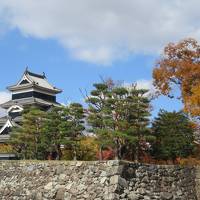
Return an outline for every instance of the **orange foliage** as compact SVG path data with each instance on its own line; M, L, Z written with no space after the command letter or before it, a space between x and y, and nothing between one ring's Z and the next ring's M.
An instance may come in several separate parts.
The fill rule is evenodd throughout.
M166 46L164 50L164 54L158 61L156 67L153 72L154 84L159 91L163 94L172 97L171 92L174 85L178 86L181 91L181 97L184 103L184 110L189 113L193 116L200 116L200 46L196 40L192 39L185 39L176 44L175 43L171 43Z
M109 148L110 149L104 150L102 152L102 160L110 160L114 159L115 155L115 153L113 149ZM97 158L100 159L100 152L97 153Z

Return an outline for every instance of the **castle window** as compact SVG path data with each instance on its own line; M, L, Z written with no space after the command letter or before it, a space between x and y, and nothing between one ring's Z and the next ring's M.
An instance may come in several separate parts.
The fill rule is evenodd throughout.
M26 84L29 83L26 79L22 81L21 81L20 85Z
M42 93L34 91L32 91L28 92L15 94L12 95L12 100L27 98L33 97L38 98L52 102L56 102L56 97L51 95L49 95Z

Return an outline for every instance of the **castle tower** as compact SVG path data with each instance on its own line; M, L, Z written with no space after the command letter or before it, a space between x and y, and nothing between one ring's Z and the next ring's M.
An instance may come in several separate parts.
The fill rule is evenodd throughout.
M26 106L30 106L34 105L39 107L43 110L47 111L49 109L53 106L60 106L60 105L56 100L56 96L57 94L62 92L63 91L51 85L48 81L44 73L42 74L31 73L27 68L22 76L22 77L18 82L18 83L12 86L9 86L7 89L11 92L12 98L11 100L7 102L0 105L0 107L4 108L7 112L7 116L0 118L0 144L2 144L6 142L9 138L9 134L11 127L16 126L20 126L20 123L22 119L21 113ZM1 158L1 151L0 153L0 160Z

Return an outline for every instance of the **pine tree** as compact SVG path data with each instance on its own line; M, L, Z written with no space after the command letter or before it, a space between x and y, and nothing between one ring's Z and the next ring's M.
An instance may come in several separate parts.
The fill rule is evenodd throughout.
M156 141L153 147L153 154L155 158L160 159L168 160L169 159L174 160L178 157L186 157L192 154L192 153L194 149L193 139L194 141L193 134L193 126L186 115L184 113L180 112L169 112L162 110L159 113L158 117L154 120L152 129L155 136L156 137Z
M129 145L132 150L133 150L132 155L133 156L135 161L138 161L139 159L142 155L144 150L148 149L148 145L147 144L152 142L155 139L151 134L150 130L148 126L149 125L150 107L150 101L147 95L148 91L149 90L141 89L137 89L135 84L128 91L128 95L126 99L126 114L127 118L126 119L129 125L128 130L127 128L127 133L129 137Z
M70 125L69 136L70 142L71 148L72 146L73 155L73 159L76 160L77 160L77 156L78 146L79 146L78 144L80 139L83 134L84 129L85 131L84 122L84 118L85 118L83 106L81 104L77 103L71 103L67 109L68 110L67 115L68 121Z
M35 107L31 107L30 109L24 111L22 122L22 127L14 128L12 131L10 139L10 143L13 147L19 157L25 159L41 159L45 158L43 156L44 154L42 146L40 145L41 141L41 138L42 130L46 116L45 112L44 112L39 109Z
M66 116L66 109L63 105L63 107L54 107L48 112L46 121L45 121L42 132L42 138L41 140L42 144L41 144L46 150L51 159L56 159L60 160L62 156L61 144L62 145L64 145L69 143L68 138L69 131L71 127L70 128L70 123L67 121Z
M95 89L91 92L91 96L87 100L89 107L89 111L88 122L93 128L94 133L97 135L100 144L100 151L102 151L102 147L106 145L110 144L114 147L116 159L122 159L124 155L132 153L137 151L134 155L135 159L138 159L138 155L142 148L140 148L142 140L146 142L150 138L144 136L149 134L147 126L148 125L149 109L150 107L148 98L144 95L148 92L145 90L137 90L135 86L128 89L124 87L117 85L118 86L112 85L110 88L109 85L105 83L101 83L99 84L94 84Z
M22 123L21 127L13 129L10 140L10 142L20 158L29 159L46 159L49 157L60 160L62 157L62 151L61 146L70 147L72 150L74 159L77 159L78 141L84 129L84 111L82 105L77 103L73 103L68 106L57 107L53 107L47 112L42 111L38 108L32 107L29 109L24 111Z

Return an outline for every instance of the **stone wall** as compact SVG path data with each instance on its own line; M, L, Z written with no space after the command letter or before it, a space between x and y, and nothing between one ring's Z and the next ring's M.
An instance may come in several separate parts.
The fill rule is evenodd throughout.
M69 200L74 200L78 199L83 200L99 200L103 199L108 200L127 199L137 200L141 199L148 200L158 199L195 200L197 199L200 182L200 169L191 167L169 166L148 165L132 163L121 161L89 162L45 161L0 161L0 200L9 200L13 199L20 200L36 200L55 199L60 200L64 199Z
M148 200L157 199L162 200L166 199L187 200L193 200L197 199L195 185L196 187L195 177L196 179L196 169L189 167L172 166L166 165L167 166L157 165L149 165L128 163L124 165L123 170L121 177L125 178L128 185L122 193L120 199L124 198L126 194L131 199L143 199Z

